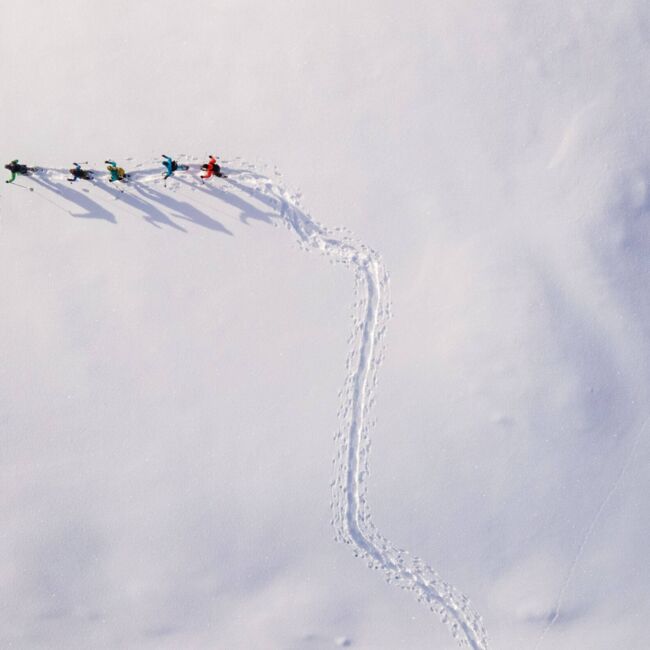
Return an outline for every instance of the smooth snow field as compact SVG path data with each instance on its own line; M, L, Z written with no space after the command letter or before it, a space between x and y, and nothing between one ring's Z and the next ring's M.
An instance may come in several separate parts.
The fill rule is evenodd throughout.
M23 650L325 650L345 647L367 650L645 650L650 609L650 297L650 6L639 1L496 2L297 1L56 3L33 0L5 8L0 26L3 126L0 137L3 164L17 158L42 170L0 190L0 648ZM218 155L227 179L198 180L209 154ZM127 184L108 183L105 159L114 159L132 175ZM65 180L73 160L98 171L94 182ZM163 183L161 153L191 167Z

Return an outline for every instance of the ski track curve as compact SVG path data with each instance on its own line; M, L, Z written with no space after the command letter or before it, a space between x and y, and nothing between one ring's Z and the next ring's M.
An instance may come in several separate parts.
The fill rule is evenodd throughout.
M389 276L378 253L354 239L343 229L331 230L316 222L301 207L299 193L291 193L278 181L271 180L249 163L242 163L245 169L230 168L225 160L223 170L228 176L227 183L237 190L263 202L278 213L281 223L297 237L298 244L306 251L316 251L351 269L355 277L355 298L353 310L353 325L346 368L348 375L340 393L339 426L335 439L334 476L332 482L332 520L336 540L352 547L356 556L362 558L370 568L381 571L388 582L410 591L445 623L459 646L479 650L488 650L487 635L480 616L463 593L442 579L428 564L396 545L378 531L372 520L367 497L367 478L369 471L370 431L373 423L370 418L374 400L378 369L384 357L383 339L390 313ZM161 182L160 173L150 169L142 169L143 164L131 164L133 181L140 183ZM44 175L64 178L67 170L63 169L41 168ZM107 178L107 173L96 173L96 180ZM198 169L198 165L191 165L192 170Z

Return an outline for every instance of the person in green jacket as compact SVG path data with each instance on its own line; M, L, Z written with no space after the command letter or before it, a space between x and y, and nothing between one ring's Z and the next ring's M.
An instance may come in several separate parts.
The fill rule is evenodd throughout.
M18 175L28 175L35 171L35 168L31 168L19 163L18 159L14 159L11 163L5 165L5 169L9 170L12 175L10 179L5 181L6 183L13 183Z
M118 181L126 182L128 176L123 168L117 166L117 162L110 160L106 160L105 162L108 166L107 168L111 175L109 182L113 182Z

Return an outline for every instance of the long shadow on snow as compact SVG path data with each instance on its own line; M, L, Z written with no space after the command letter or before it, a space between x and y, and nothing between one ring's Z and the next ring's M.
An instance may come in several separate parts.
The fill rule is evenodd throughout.
M270 213L264 212L242 198L230 192L227 192L213 185L206 183L197 186L181 178L176 178L179 182L193 189L197 189L211 196L219 198L222 201L231 205L240 211L239 217L242 223L248 224L249 218L261 221L268 224L272 223L272 218L278 212ZM228 178L228 182L238 187L244 187L234 183Z
M114 224L117 223L116 217L108 210L94 201L84 193L66 185L52 181L46 176L31 176L32 180L44 188L54 192L69 201L76 204L85 211L82 213L76 213L68 211L70 215L76 218L80 218L101 219Z
M142 214L143 218L152 225L159 228L164 224L186 233L186 229L172 221L167 214L151 203L155 202L176 211L175 216L215 231L231 235L234 234L219 222L186 202L179 201L171 196L162 193L138 181L131 182L127 187L134 187L143 198L128 193L101 182L93 182L91 186L106 192L114 199L120 200ZM210 196L218 198L234 207L240 211L240 220L246 224L250 218L270 224L277 213L277 205L269 198L229 178L229 183L257 200L266 204L273 210L267 214L243 198L214 186L205 184L196 185L176 176L177 181L193 189L197 189ZM83 193L67 185L50 180L47 176L33 176L32 179L43 187L82 207L86 213L77 214L67 211L74 217L101 219L117 224L115 215ZM143 170L145 174L151 170Z
M98 187L113 197L120 200L142 214L143 219L155 227L162 228L161 224L169 226L182 232L187 233L185 229L174 222L163 212L147 201L130 193L120 191L109 186L98 184Z
M174 211L174 216L180 219L184 219L203 227L232 236L234 234L222 224L189 203L184 201L179 201L168 194L164 194L153 188L136 181L132 184L138 192L150 201L154 201Z
M89 213L81 215L76 215L68 211L73 216L105 219L113 223L117 222L115 215L91 199L68 187L54 182L43 176L38 177L34 176L33 180L45 188L88 209L88 207L99 214ZM136 210L144 212L143 218L156 227L160 227L157 223L163 223L183 232L187 231L173 222L164 213L145 201L100 182L93 182L93 186L107 193L114 199L120 199Z
M231 185L260 202L263 203L272 209L272 214L277 216L280 205L278 200L270 196L265 195L259 189L250 187L239 182L234 179L229 178L228 180Z

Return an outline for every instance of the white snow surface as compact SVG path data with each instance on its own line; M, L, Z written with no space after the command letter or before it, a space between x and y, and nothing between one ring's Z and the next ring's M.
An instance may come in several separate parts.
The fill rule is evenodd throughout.
M650 611L648 362L650 10L644 2L418 2L170 2L56 3L34 0L7 9L0 25L0 71L4 80L2 156L50 169L16 187L0 186L0 520L0 648L367 649L473 648L644 649ZM63 172L76 159L100 169L110 156L141 177L122 194L106 182L67 184ZM456 638L406 590L394 589L334 536L432 605L456 630ZM231 178L198 185L195 169L211 153L220 155ZM163 186L156 161L162 152L195 167Z

